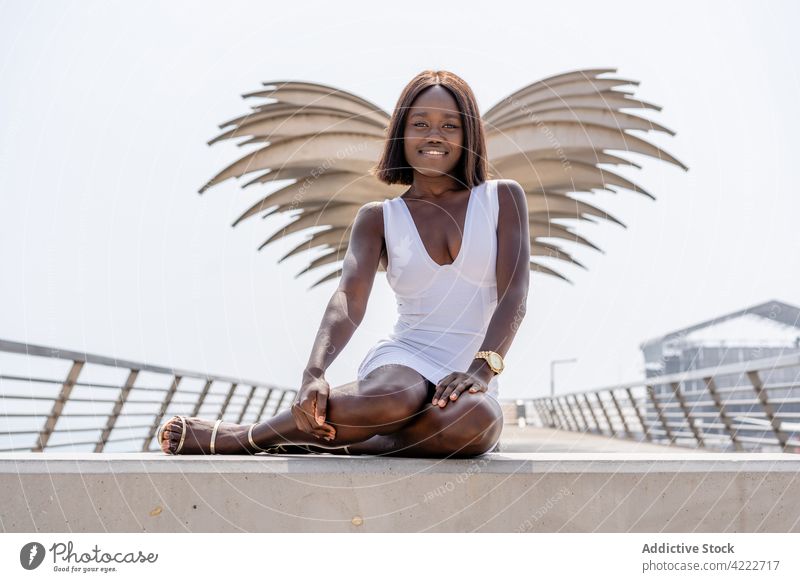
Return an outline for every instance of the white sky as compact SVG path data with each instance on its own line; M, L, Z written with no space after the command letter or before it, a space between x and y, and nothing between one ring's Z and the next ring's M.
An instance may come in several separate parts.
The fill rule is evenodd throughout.
M229 181L199 196L197 188L244 151L229 142L207 147L219 124L246 112L254 101L239 97L269 80L309 80L347 89L391 110L403 86L422 68L449 69L472 85L483 112L507 94L538 79L578 68L617 67L619 76L641 81L636 96L664 107L651 117L677 132L676 138L653 133L649 138L690 166L689 173L653 159L637 157L644 169L622 171L657 197L655 202L627 191L595 201L629 227L584 223L579 231L606 251L578 250L576 256L589 270L563 266L574 285L533 274L527 316L508 355L500 386L503 398L546 394L550 359L579 358L556 373L559 391L603 386L644 375L639 342L699 321L774 298L800 305L798 281L798 136L800 132L797 22L800 8L791 2L671 3L645 7L640 3L404 2L402 13L371 3L275 3L35 2L0 2L0 338L297 386L334 283L307 292L320 273L293 278L308 261L306 253L278 266L277 260L300 239L256 249L285 219L250 219L232 230L232 220L264 194ZM377 277L366 320L327 374L333 386L352 380L363 354L395 323L394 299L382 272Z

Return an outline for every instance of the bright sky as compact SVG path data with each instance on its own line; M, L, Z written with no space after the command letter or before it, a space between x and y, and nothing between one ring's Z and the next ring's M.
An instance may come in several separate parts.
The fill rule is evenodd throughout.
M636 157L643 170L621 170L656 196L656 202L627 191L595 200L629 227L584 223L579 231L606 251L578 250L576 256L589 270L563 266L574 285L533 274L528 314L509 353L500 384L502 397L538 396L547 393L551 359L578 358L557 370L558 391L598 387L643 376L640 342L708 318L772 299L800 305L798 279L799 153L798 3L786 2L672 3L644 11L640 2L489 3L404 2L402 12L359 3L182 2L5 2L0 5L0 338L297 386L334 283L307 292L319 274L293 278L309 260L306 253L279 265L277 261L299 238L255 250L286 218L251 219L232 229L232 220L264 194L229 181L200 196L196 190L243 151L232 143L206 146L222 122L247 112L253 101L240 98L269 80L309 80L347 89L390 110L406 82L424 68L452 70L473 86L483 112L512 91L539 79L578 68L617 67L619 76L640 81L636 96L664 107L651 117L678 133L648 137L689 166L688 172L650 158ZM377 277L366 320L326 375L333 386L352 380L362 356L395 322L394 299L382 272Z

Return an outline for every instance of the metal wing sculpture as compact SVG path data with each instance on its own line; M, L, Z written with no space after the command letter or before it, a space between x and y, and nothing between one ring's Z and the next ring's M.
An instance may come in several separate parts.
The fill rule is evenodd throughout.
M617 69L586 69L561 74L532 83L507 97L483 114L490 175L516 180L526 192L529 211L531 242L531 269L570 282L565 276L541 263L540 257L550 257L586 268L561 247L541 239L561 239L602 251L568 225L553 221L591 221L601 218L626 226L604 211L572 195L585 192L629 190L656 199L632 181L599 165L642 167L610 151L631 152L663 160L687 170L685 165L658 147L632 134L628 130L674 132L652 121L620 109L645 108L660 111L660 107L634 98L632 93L615 87L640 84L636 81L599 76ZM326 251L295 276L335 264L339 266L315 282L309 289L341 275L351 227L360 207L368 202L399 196L408 186L385 184L369 173L380 157L391 115L376 105L346 91L315 83L279 81L263 83L265 89L242 96L268 98L273 101L252 107L254 111L219 126L226 131L209 142L248 137L237 145L266 144L228 166L201 188L200 193L229 178L260 172L242 188L277 181L295 180L264 197L239 216L232 226L251 216L299 211L288 225L271 235L259 248L288 235L322 226L278 261L318 247Z

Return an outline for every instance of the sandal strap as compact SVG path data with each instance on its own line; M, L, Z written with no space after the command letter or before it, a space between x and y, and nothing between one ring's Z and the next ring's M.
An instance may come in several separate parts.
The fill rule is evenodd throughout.
M182 425L182 429L180 441L178 446L173 454L178 454L181 450L184 443L187 429L186 417L182 416L177 417L181 419Z
M255 443L252 437L252 431L257 423L252 423L248 430L248 440L251 445L256 449L262 452L271 453L281 453L285 452L283 445L273 445L266 449L259 446Z
M257 445L253 439L252 434L253 429L257 423L250 424L248 431L248 440L251 446L256 449L263 452L270 452L270 450L262 448Z
M215 423L212 433L211 437L210 448L210 454L215 454L215 442L217 431L219 426L223 419L218 419Z

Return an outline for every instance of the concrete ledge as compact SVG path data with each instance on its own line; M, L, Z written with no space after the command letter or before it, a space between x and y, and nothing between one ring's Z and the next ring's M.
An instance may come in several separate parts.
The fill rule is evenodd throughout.
M168 456L157 453L103 454L78 453L0 454L0 487L4 496L0 509L0 525L5 532L297 532L474 531L497 532L531 531L542 532L800 532L800 456L787 454L495 453L473 459L445 460L322 455L197 456Z

